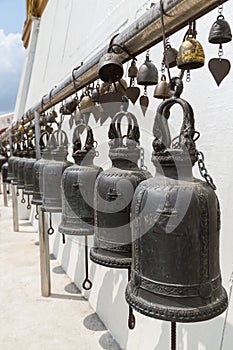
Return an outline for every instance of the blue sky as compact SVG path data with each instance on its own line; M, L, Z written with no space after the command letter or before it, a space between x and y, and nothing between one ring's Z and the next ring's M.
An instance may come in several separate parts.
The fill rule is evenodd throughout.
M24 22L26 18L26 0L0 0L0 115L14 110L17 94L19 84L23 65L25 56L25 50L21 39Z

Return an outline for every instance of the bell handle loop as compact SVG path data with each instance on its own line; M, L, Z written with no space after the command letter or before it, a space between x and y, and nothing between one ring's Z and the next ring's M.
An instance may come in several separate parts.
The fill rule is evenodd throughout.
M135 116L131 113L129 112L121 111L116 114L113 118L110 127L109 134L109 138L112 139L117 138L121 138L123 137L121 131L121 122L124 116L125 117L126 117L128 122L128 126L127 137L136 141L139 142L140 134L137 120ZM117 125L117 130L116 127L116 123Z
M77 125L75 129L74 128L73 139L73 144L75 145L79 144L79 145L78 149L89 150L92 148L94 148L94 144L95 142L97 143L94 139L92 128L88 125L84 123L80 123L82 124ZM86 129L87 133L85 144L82 148L81 144L81 138L80 133L82 128Z
M39 140L40 146L40 148L43 149L45 148L47 144L49 139L49 135L48 131L43 131L40 136L40 142ZM44 138L46 134L46 143L45 145Z
M84 290L90 290L92 287L92 283L89 278L88 263L88 240L86 234L85 236L85 278L82 284L82 286Z
M189 23L189 27L186 33L185 34L184 39L183 37L183 42L189 37L194 37L192 38L196 39L197 32L196 29L196 22L195 20Z
M63 146L61 145L66 146L68 146L68 138L66 132L63 130L60 129L53 131L51 138L51 141L53 136L54 138L56 147Z
M24 197L24 193L22 189L22 195L21 202L23 205L26 201Z
M170 81L168 85L169 93L172 96L178 98L180 97L183 91L183 85L182 78L180 77L173 77Z
M184 115L183 122L180 133L179 138L179 142L180 148L185 147L189 152L193 151L195 147L194 140L195 131L194 124L194 117L193 110L190 104L186 101L180 98L171 98L161 103L157 110L153 129L153 133L154 137L158 140L159 138L160 143L163 147L168 148L171 146L171 138L169 129L168 124L168 120L170 116L170 109L174 104L178 104L182 107Z

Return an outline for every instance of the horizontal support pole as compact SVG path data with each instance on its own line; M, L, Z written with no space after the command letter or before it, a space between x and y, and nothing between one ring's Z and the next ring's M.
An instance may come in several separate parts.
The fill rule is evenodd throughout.
M115 38L114 43L120 44L125 46L134 57L162 41L162 34L160 8L160 3L158 2L143 15L134 22ZM164 0L163 5L165 14L164 17L166 36L170 36L184 27L191 21L199 18L211 11L219 5L219 0ZM98 63L100 59L108 50L108 44L106 46L86 62L77 70L74 72L75 84L77 91L98 79ZM49 93L43 97L43 112L75 93L74 81L71 73L68 77ZM33 119L35 111L42 113L42 105L41 100L27 111L23 116L25 123ZM124 51L120 54L123 63L131 59ZM8 136L7 130L1 137L1 140L6 140ZM16 126L14 126L10 129L15 130ZM229 0L222 0L223 3Z

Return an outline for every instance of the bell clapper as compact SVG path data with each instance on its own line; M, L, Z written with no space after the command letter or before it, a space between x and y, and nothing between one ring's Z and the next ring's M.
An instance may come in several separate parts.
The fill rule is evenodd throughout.
M30 210L31 208L30 200L30 196L28 194L28 200L27 209Z
M19 196L19 192L17 187L16 196Z
M49 235L52 235L54 232L54 230L52 226L52 214L50 211L49 216L49 226L48 231L47 231Z
M171 322L171 350L176 350L176 322Z
M35 219L38 220L39 220L39 216L38 205L36 205L36 210Z
M131 331L132 330L135 328L135 324L136 322L135 317L133 313L133 310L131 306L129 306L129 312L128 323L128 327ZM128 271L128 282L130 281L131 273L131 268L129 268Z
M22 189L22 195L21 202L23 205L26 201L24 197L24 193Z
M92 283L89 278L88 260L88 240L86 234L85 236L85 278L82 285L83 289L88 290L90 290L92 287Z
M65 244L66 242L65 236L66 235L62 234L62 243Z

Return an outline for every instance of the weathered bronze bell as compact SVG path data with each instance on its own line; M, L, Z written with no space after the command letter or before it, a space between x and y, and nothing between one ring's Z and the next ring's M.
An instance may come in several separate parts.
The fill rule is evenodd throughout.
M180 47L177 58L177 65L179 69L184 70L190 70L200 68L205 65L205 54L202 46L199 41L196 40L196 34L195 23L193 23L193 29L190 25L190 27L186 34L183 42Z
M53 148L51 144L47 144L47 147L43 148L41 151L42 155L41 159L37 160L34 165L33 168L33 197L31 203L38 206L42 205L43 201L43 172L44 166L50 162L51 158L51 152ZM49 135L45 131L41 136L40 140L41 139L42 139L44 135Z
M221 44L230 42L232 40L232 36L231 29L229 23L225 20L223 15L219 15L216 21L212 26L209 35L209 42L213 44Z
M62 177L62 220L59 226L58 231L66 235L85 236L85 267L86 275L82 285L85 290L91 289L93 283L89 280L88 273L88 255L87 236L94 234L94 205L93 201L94 193L94 189L96 178L103 169L93 164L93 160L96 155L94 147L94 139L92 129L84 124L80 124L75 128L73 136L73 157L76 163L65 170ZM86 128L87 133L85 145L82 147L80 135Z
M10 180L8 180L8 162L7 162L3 164L1 170L2 176L2 180L3 184L9 184L10 182Z
M13 165L16 158L17 156L18 158L18 153L20 149L19 146L19 144L17 144L17 148L13 149L13 153L11 157L9 158L8 163L8 179L10 182L10 184L13 179Z
M123 75L123 66L120 59L118 55L112 52L109 52L102 57L99 62L98 69L98 74L100 79L105 82L109 83L113 83L121 79Z
M109 155L112 162L112 168L102 172L97 179L95 189L95 208L96 212L95 221L95 233L94 246L91 250L90 256L92 261L105 266L119 268L130 268L131 264L131 244L130 213L130 207L134 191L138 184L144 179L151 177L148 172L138 167L137 163L140 155L139 142L140 133L136 118L132 113L123 110L115 115L110 126L109 133L110 143L109 141L110 150ZM126 116L128 123L128 132L124 138L121 132L122 120Z
M153 143L154 150L152 160L157 168L155 177L139 184L134 196L132 207L133 258L131 280L127 286L126 297L127 302L134 308L145 315L164 320L175 322L195 322L207 320L220 315L228 306L227 296L221 282L221 274L219 264L219 244L220 214L219 203L214 191L207 183L193 177L192 172L192 167L197 160L198 154L195 144L195 138L194 117L192 107L184 100L180 98L172 98L162 103L158 108L153 129L155 139ZM168 121L171 107L176 104L180 105L184 111L183 125L177 142L172 142L168 125Z
M98 175L103 169L93 164L93 160L96 155L94 147L94 141L92 129L84 124L80 124L74 129L73 141L74 145L73 150L73 157L76 163L65 170L62 177L62 221L59 227L59 231L64 234L71 235L91 235L94 231L94 216L93 201L95 180ZM82 148L80 134L83 129L87 129L87 135L85 144Z
M154 93L154 97L160 99L167 99L171 97L169 93L169 91L168 84L166 80L166 76L163 74L161 78L161 81L156 85Z
M168 44L164 53L164 62L166 67L172 68L176 66L177 65L177 61L178 51L174 48L172 48L170 44Z
M95 88L92 90L91 97L92 102L97 103L101 102L100 101L100 86L98 83Z
M60 110L59 111L61 114L66 115L70 115L75 112L76 108L78 104L77 98L75 98L61 106Z
M91 110L94 106L95 105L91 98L92 97L88 94L87 94L83 96L80 102L80 111L85 113L86 112L90 112Z
M29 150L25 148L22 152L22 158L20 158L18 163L17 180L17 189L24 189L24 165L27 160L29 157Z
M12 168L13 170L11 183L16 186L18 182L18 166L19 162L23 156L23 148L21 151L21 147L19 143L18 142L17 148L18 146L17 151L17 156L13 158L15 159L13 161Z
M154 64L150 61L149 56L147 53L145 62L141 65L138 71L137 77L137 81L138 85L142 85L146 86L155 85L158 83L158 71Z
M65 132L61 130L57 130L52 133L50 137L49 144L56 144L57 148L51 151L52 160L45 164L43 171L43 203L41 208L43 212L57 213L62 211L61 194L61 180L63 171L69 166L73 164L67 161L67 156L68 140L67 136Z
M23 190L24 194L29 195L33 195L33 168L36 161L36 154L35 150L30 150L29 153L29 158L25 160L24 165L24 188Z

